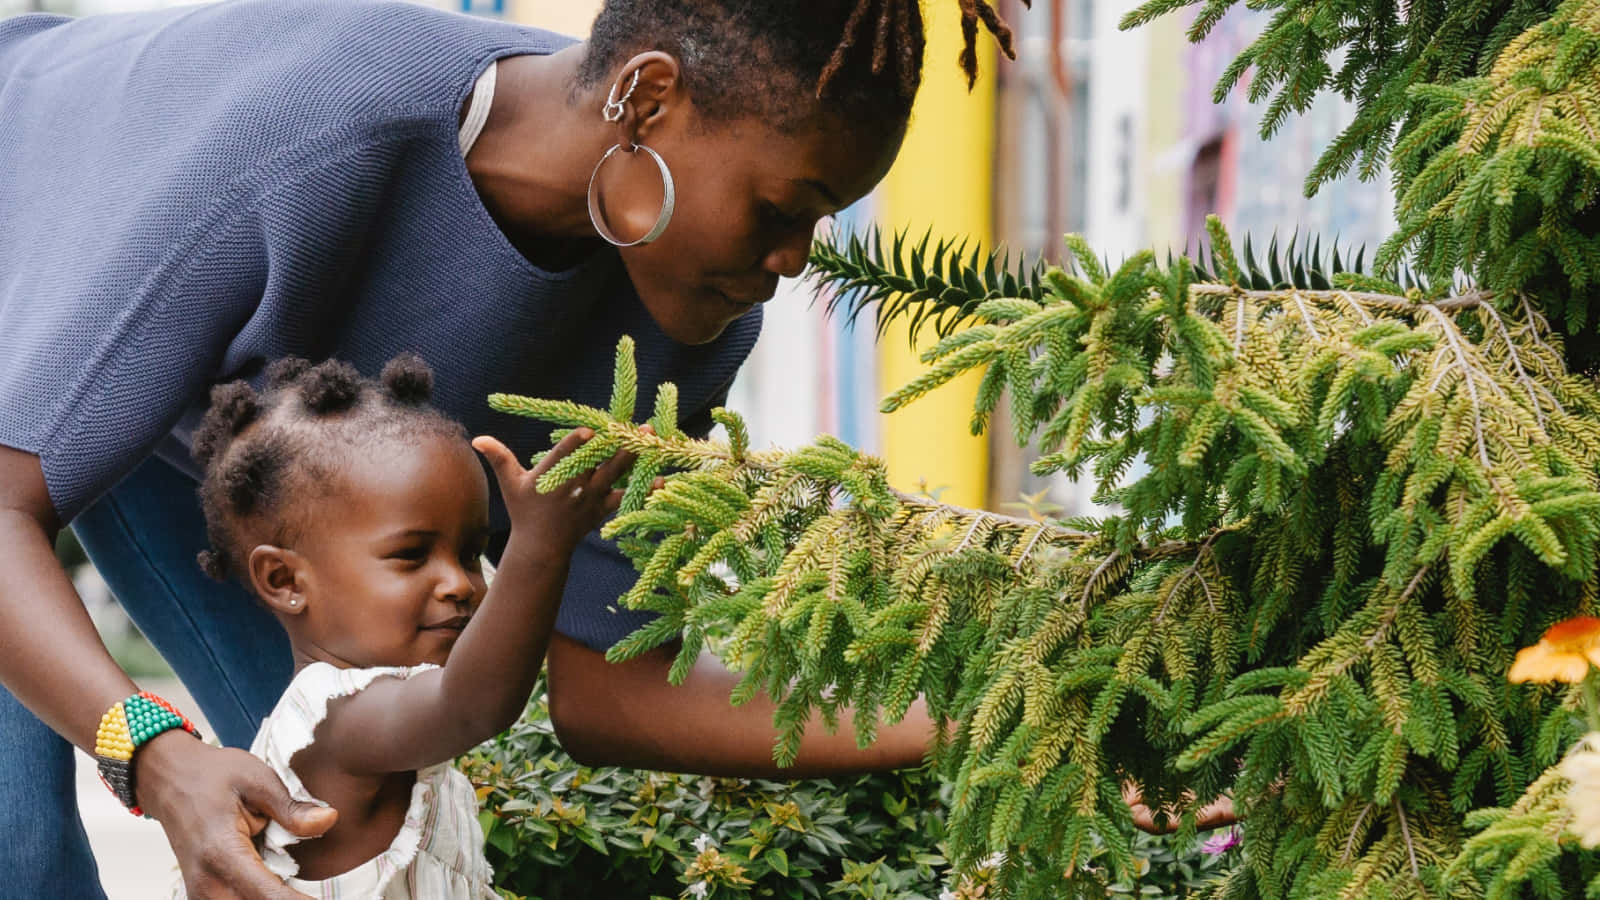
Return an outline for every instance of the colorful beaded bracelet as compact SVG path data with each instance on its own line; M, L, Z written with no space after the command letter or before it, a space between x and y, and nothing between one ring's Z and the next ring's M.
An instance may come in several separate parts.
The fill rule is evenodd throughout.
M199 738L199 732L193 724L170 704L153 693L141 691L110 707L102 717L98 728L95 750L99 773L103 782L134 815L143 815L135 795L133 758L136 751L153 737L178 727Z

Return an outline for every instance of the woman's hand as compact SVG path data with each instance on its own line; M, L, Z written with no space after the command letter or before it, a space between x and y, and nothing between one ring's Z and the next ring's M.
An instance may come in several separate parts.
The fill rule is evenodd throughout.
M53 541L61 523L53 510L38 456L0 446L0 546L6 549L0 572L0 682L55 731L92 755L101 714L110 705L139 689L107 653L88 614L55 555ZM135 757L135 781L141 806L161 821L182 868L190 896L210 900L307 900L267 872L250 840L272 818L303 837L325 833L337 816L332 810L292 802L282 784L266 765L239 750L217 750L180 731L171 731L147 741ZM26 885L39 874L26 871L14 874ZM7 884L0 894L15 895L14 884ZM81 873L85 883L93 882L93 873Z
M619 452L590 470L569 480L550 493L540 493L535 485L543 474L594 436L591 429L579 428L566 436L529 471L504 444L492 437L481 436L473 440L473 447L485 457L494 472L512 524L513 536L556 551L567 557L585 535L599 526L620 504L623 492L612 487L634 462L635 454Z
M309 900L266 869L251 840L273 820L300 837L319 837L334 825L338 813L330 808L293 800L276 774L264 762L239 749L217 749L176 730L159 735L141 747L135 759L137 792L141 807L160 822L180 865L187 894L191 900Z
M1141 830L1152 835L1161 835L1173 833L1178 829L1179 810L1172 807L1164 807L1161 811L1161 820L1157 822L1156 813L1143 802L1142 792L1137 785L1129 782L1123 785L1123 797L1132 812L1134 825ZM1230 796L1224 794L1203 807L1196 814L1196 826L1198 830L1207 830L1234 825L1239 821ZM1192 803L1194 799L1193 794L1185 794L1187 802Z

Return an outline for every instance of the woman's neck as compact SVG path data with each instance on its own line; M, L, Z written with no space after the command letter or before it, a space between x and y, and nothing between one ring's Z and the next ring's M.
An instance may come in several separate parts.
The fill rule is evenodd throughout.
M515 56L500 60L494 99L484 130L467 158L468 170L487 208L500 226L518 245L578 242L589 244L595 235L588 217L586 196L589 177L596 162L615 138L615 128L602 121L599 111L604 98L592 89L582 91L572 103L573 78L583 57L584 45L575 45L548 56Z

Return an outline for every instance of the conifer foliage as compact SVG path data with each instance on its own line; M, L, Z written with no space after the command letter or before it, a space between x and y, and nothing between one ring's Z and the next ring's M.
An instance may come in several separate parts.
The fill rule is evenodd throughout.
M1390 164L1398 193L1399 231L1379 252L1379 266L1392 266L1410 253L1413 262L1436 280L1447 281L1464 271L1480 286L1538 294L1545 312L1567 333L1570 368L1587 372L1600 367L1600 310L1590 302L1600 282L1597 194L1600 185L1600 5L1593 0L1474 0L1261 0L1250 7L1273 11L1267 30L1228 67L1215 89L1218 101L1247 79L1250 99L1270 101L1261 125L1263 139L1276 131L1291 113L1305 112L1320 91L1333 91L1356 104L1356 117L1325 151L1305 180L1308 195L1353 168L1368 179ZM1192 6L1191 40L1203 40L1237 0L1149 0L1122 22L1128 28Z
M625 447L641 454L631 485L680 468L655 494L631 491L627 509L608 525L643 573L623 603L662 615L611 652L620 659L681 637L676 678L708 646L744 675L735 702L763 691L780 700L778 760L791 759L810 713L851 714L865 741L881 717L895 721L917 696L951 725L934 763L955 789L948 830L954 856L969 864L1004 853L1001 881L1017 896L1094 895L1133 864L1123 786L1136 781L1152 803L1175 803L1191 822L1195 801L1229 789L1248 818L1243 861L1220 890L1223 897L1443 896L1468 809L1509 805L1577 734L1558 697L1504 682L1511 655L1550 622L1592 602L1600 516L1600 395L1564 370L1560 339L1531 304L1500 310L1483 291L1436 297L1354 273L1335 274L1328 289L1254 288L1215 220L1208 281L1183 258L1164 265L1143 253L1109 272L1074 238L1075 269L1043 271L1036 296L986 299L924 357L925 373L884 401L891 412L966 371L983 371L972 427L1005 400L1019 440L1046 448L1035 469L1088 476L1123 513L1095 522L1056 523L961 509L893 491L880 463L829 437L794 452L749 449L740 418L719 410L729 442L691 441L675 429L671 391L657 399L653 434L632 424L630 347L619 349L619 392L610 411L497 395L496 407L596 431L595 456ZM839 284L886 282L894 265L866 253L822 273ZM1471 869L1455 890L1474 893Z
M961 509L893 490L881 463L829 437L792 452L750 449L742 419L719 409L727 442L690 440L678 430L675 392L663 386L646 431L636 423L631 346L619 347L616 394L609 410L497 395L497 408L595 430L596 439L546 476L551 483L624 447L638 454L622 513L607 526L642 573L623 603L661 616L612 650L615 659L681 640L674 679L706 648L743 673L734 701L764 692L779 700L777 759L792 759L810 714L852 715L864 742L919 698L948 725L932 763L951 788L949 856L1016 897L1100 896L1134 866L1124 787L1137 783L1151 806L1172 805L1191 839L1195 809L1226 790L1244 815L1243 851L1211 894L1221 898L1600 897L1600 859L1573 840L1558 762L1580 737L1576 692L1506 682L1513 655L1555 621L1595 610L1600 533L1599 311L1587 299L1599 282L1600 0L1256 0L1273 21L1223 76L1219 97L1250 73L1250 94L1269 101L1266 134L1327 89L1356 101L1357 115L1308 176L1308 191L1352 168L1394 167L1400 232L1379 251L1373 271L1304 243L1259 265L1212 220L1210 248L1194 260L1140 254L1111 269L1073 237L1070 269L1030 267L946 241L835 237L814 248L813 267L852 318L871 308L880 329L901 318L939 334L920 375L884 400L891 413L968 371L983 374L968 427L980 433L1003 403L1016 441L1043 448L1034 469L1088 479L1118 512L1101 520L1060 522ZM1150 0L1125 25L1193 5L1192 38L1202 39L1236 0Z

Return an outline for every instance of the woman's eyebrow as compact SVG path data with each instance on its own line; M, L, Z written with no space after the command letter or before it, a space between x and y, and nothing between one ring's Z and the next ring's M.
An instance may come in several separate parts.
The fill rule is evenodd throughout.
M817 192L835 207L841 207L845 205L827 184L812 178L790 178L791 182L811 188Z

